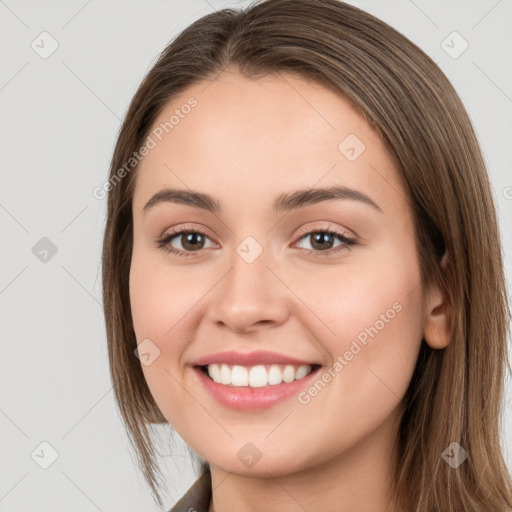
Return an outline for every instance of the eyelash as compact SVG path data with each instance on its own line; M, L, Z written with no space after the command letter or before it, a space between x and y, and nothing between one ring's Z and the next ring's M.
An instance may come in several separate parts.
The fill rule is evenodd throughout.
M307 255L320 256L330 256L358 244L355 240L338 231L329 229L317 229L301 233L300 237L298 238L297 242L303 238L310 235L319 233L332 235L338 238L343 243L340 246L323 251L315 250L314 249L310 250L304 249ZM193 257L195 252L196 253L200 252L200 250L190 252L180 251L167 245L175 238L185 234L199 234L205 237L209 236L202 231L195 229L183 229L171 232L156 240L157 247L162 249L168 253L172 254L178 257Z

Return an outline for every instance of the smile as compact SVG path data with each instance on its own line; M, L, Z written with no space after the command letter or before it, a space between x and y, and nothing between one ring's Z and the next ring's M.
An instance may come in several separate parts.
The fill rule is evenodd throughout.
M213 363L194 367L195 373L204 390L220 404L231 409L242 410L259 410L269 408L297 396L303 389L310 385L322 366L314 364L308 365L275 364L267 365L259 364L254 366L230 365L223 363Z
M199 385L207 394L224 407L237 410L259 410L272 407L280 403L291 399L311 383L322 366L315 356L310 355L303 358L292 357L286 354L263 350L250 352L227 350L213 354L205 355L194 361L191 365Z
M277 365L279 364L265 365L260 364L253 366L232 365L223 363L219 364L215 363L201 367L203 371L215 382L226 386L258 388L278 385L282 383L288 383L305 378L313 369L313 365Z

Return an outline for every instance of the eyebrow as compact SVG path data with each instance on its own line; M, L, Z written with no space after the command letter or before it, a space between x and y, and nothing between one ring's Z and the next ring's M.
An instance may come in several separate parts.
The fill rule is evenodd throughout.
M282 194L278 196L273 205L273 209L274 213L286 212L310 205L330 200L341 200L341 199L358 201L369 206L382 213L382 209L367 195L359 191L343 186L330 186L332 187L299 190ZM158 204L167 202L179 204L183 204L201 209L213 213L221 213L222 209L221 204L214 198L208 194L195 191L170 188L166 188L154 194L144 206L142 211L145 213Z

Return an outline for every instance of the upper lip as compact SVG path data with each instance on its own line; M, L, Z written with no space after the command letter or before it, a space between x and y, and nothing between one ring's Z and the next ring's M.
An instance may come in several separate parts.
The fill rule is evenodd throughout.
M248 353L232 351L226 351L204 356L195 362L195 366L204 366L217 363L223 363L231 365L252 366L262 364L287 364L300 366L303 365L312 365L317 364L312 362L290 357L286 355L268 351L255 351Z

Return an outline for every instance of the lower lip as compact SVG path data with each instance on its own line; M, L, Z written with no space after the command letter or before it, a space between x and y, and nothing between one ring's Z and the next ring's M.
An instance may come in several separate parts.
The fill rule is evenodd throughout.
M208 377L199 367L194 368L203 385L210 394L220 403L232 409L245 410L250 410L265 409L283 401L299 393L301 389L308 385L313 377L317 374L320 368L317 368L303 378L289 383L285 383L257 388L247 387L237 387L229 386L217 383Z

